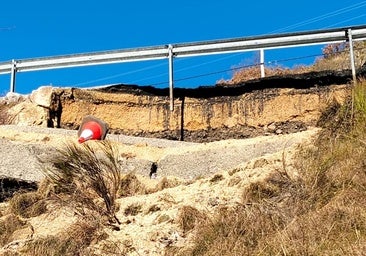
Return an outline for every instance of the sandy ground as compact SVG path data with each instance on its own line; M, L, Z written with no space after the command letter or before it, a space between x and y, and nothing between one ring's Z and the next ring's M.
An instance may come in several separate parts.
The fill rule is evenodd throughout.
M220 169L216 172L188 182L180 178L176 178L179 185L152 194L132 196L118 199L120 206L117 216L122 223L119 231L105 229L109 235L108 240L116 242L129 250L129 255L163 255L164 248L169 245L180 246L187 246L194 238L194 234L184 234L177 223L177 218L183 206L190 206L208 214L213 213L220 206L234 205L241 201L242 190L251 183L267 177L271 172L280 171L286 166L286 171L293 175L297 175L292 163L292 159L299 145L309 143L319 129L309 129L309 130L291 135L271 136L239 140L227 140L202 144L152 139L136 138L119 136L107 138L117 142L122 153L153 161L158 161L172 155L183 156L191 155L192 159L201 152L206 152L204 156L209 159L209 154L216 155L224 150L236 152L233 156L248 154L247 148L242 152L237 153L248 145L253 149L274 147L270 150L260 150L261 154L255 154L228 169ZM29 128L17 128L6 126L0 127L0 143L9 143L13 145L32 143L33 144L57 147L66 141L75 140L76 131L57 131L45 129L26 130ZM76 220L75 216L67 211L59 211L52 214L42 215L28 220L32 228L31 240L41 236L54 235L63 230ZM148 187L155 187L163 177L159 175L155 180L141 175L140 180ZM125 210L133 205L140 209L136 215L126 215ZM25 241L30 239L29 227L20 238ZM8 245L7 249L16 248L16 245ZM271 143L275 141L281 141L281 143ZM234 162L228 158L227 162ZM6 154L2 154L3 159Z

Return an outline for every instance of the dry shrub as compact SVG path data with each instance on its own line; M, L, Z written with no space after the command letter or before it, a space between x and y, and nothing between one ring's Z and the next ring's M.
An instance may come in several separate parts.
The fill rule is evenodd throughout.
M120 197L124 197L136 195L142 195L147 193L147 190L145 186L138 178L134 173L128 173L122 177L119 191L119 195Z
M298 158L298 168L302 176L303 200L293 205L293 207L302 207L303 213L299 215L288 225L274 236L269 238L263 253L267 255L272 254L295 255L363 255L366 241L366 207L366 182L365 161L366 151L364 142L366 138L365 127L365 108L356 106L362 105L365 97L354 98L333 112L333 118L329 118L322 133L314 143L315 147L300 152ZM364 82L360 86L365 86Z
M257 181L251 184L243 190L242 197L242 203L245 205L256 204L260 204L260 203L273 205L280 204L281 206L281 211L286 210L293 205L294 201L301 200L301 198L305 192L302 187L301 181L291 179L289 175L284 171L280 171L276 170L271 173L266 179ZM295 214L295 212L291 210L286 218Z
M246 81L253 80L261 78L261 71L259 65L252 65L254 66L245 67L234 72L233 77L229 80L222 80L217 82L217 86L228 85L234 85L239 84ZM293 74L300 74L309 72L314 70L311 66L300 65L291 69L286 67L276 66L265 67L265 77L276 76L281 76Z
M118 219L114 213L119 209L116 201L121 184L121 173L118 161L118 153L111 143L107 141L94 142L90 140L90 144L87 142L80 145L73 143L66 144L64 148L59 149L57 153L46 159L39 159L44 165L43 170L46 176L54 186L55 192L50 191L53 197L63 204L69 205L79 214L85 217L107 216L109 224L120 224ZM103 204L98 203L102 200Z
M323 56L317 59L313 65L313 70L319 71L328 70L341 70L350 69L350 51L349 53L350 48L348 43L337 43L331 44L325 46L322 50ZM360 68L366 61L366 53L365 46L366 42L359 41L361 42L354 42L354 53L355 67Z
M10 199L9 204L9 208L12 213L20 216L24 218L36 217L46 212L47 209L46 206L45 200L36 192L28 192L26 193L18 193L16 194Z
M366 244L366 239L365 235L366 229L366 223L364 206L366 202L365 192L361 193L354 191L345 191L337 196L326 205L299 218L292 222L283 230L273 237L269 237L264 253L267 255L272 254L295 255L363 255L361 250L357 249L360 244Z
M284 224L279 216L275 213L275 208L269 205L252 204L247 206L241 205L231 208L224 207L219 209L213 217L198 227L195 244L192 248L185 249L178 255L254 255L255 250L260 244L264 240L268 237L275 234Z
M193 229L201 222L207 218L205 214L201 212L197 209L191 206L184 206L179 209L179 211L178 216L176 220L176 221L178 225L182 230L184 234L185 234Z
M142 212L142 205L138 204L139 203L135 203L133 204L132 204L126 207L124 211L125 216L135 216L140 213Z
M326 45L322 50L322 56L317 58L313 64L308 66L302 65L298 65L291 68L278 65L268 66L264 68L266 77L275 76L280 76L296 74L302 74L311 72L315 72L333 70L338 71L351 69L349 47L349 43L337 43ZM240 68L234 67L235 71L233 74L231 79L227 80L221 80L217 82L218 86L236 85L246 81L257 79L261 79L261 69L259 64L255 64ZM354 42L354 56L356 70L357 69L361 68L364 63L366 63L366 41L361 41L359 42Z
M294 218L295 212L291 207L300 195L296 194L295 199L290 197L298 187L298 181L291 181L286 173L275 172L265 180L254 183L247 187L243 192L242 199L243 203L233 207L220 207L212 218L206 218L204 222L200 222L196 231L197 240L192 248L182 250L179 255L255 255L258 248L262 246L270 236L274 236L277 232L285 227Z
M183 183L176 178L172 177L173 178L163 177L158 183L155 187L150 187L152 188L147 187L144 183L139 180L138 176L137 176L133 173L129 173L122 177L120 190L119 191L119 195L120 197L124 197L138 195L143 195L153 193L164 190L164 189L169 188L173 188Z
M2 102L0 102L0 125L3 125L11 123L10 121L10 117L9 116L8 111L11 107L11 106L15 104L10 105Z
M26 227L27 223L19 218L19 217L13 214L10 214L5 217L3 217L0 221L0 243L2 247L12 241L9 240L14 231Z
M102 255L117 256L121 256L134 255L135 252L136 254L136 255L140 255L136 252L136 248L132 245L134 244L129 240L120 241L116 242L108 240L103 240L99 246L100 248L98 253L97 251L95 255Z
M173 177L169 178L165 176L165 177L162 178L156 186L156 188L152 191L155 192L156 192L164 190L164 189L176 187L182 184L182 182L178 180L179 179Z
M90 249L88 247L91 245L96 243L101 240L106 238L106 234L100 231L100 227L96 222L91 222L79 221L68 228L63 234L56 236L48 236L43 238L39 238L27 244L21 251L22 255L29 256L38 255L49 256L78 255L91 255Z

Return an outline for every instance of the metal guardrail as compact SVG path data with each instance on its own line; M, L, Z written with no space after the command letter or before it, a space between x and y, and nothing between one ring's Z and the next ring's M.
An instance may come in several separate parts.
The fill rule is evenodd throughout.
M11 80L10 91L14 92L16 72L22 72L92 65L97 65L160 59L169 58L169 81L171 104L171 109L173 109L173 58L193 56L240 52L260 50L263 56L263 50L268 49L282 48L311 45L335 43L339 42L361 40L366 40L366 25L361 26L347 27L333 29L281 34L238 38L197 42L165 45L153 47L137 48L77 54L15 60L0 63L0 74L11 74ZM264 65L262 62L261 67L264 71ZM353 61L353 50L351 58Z

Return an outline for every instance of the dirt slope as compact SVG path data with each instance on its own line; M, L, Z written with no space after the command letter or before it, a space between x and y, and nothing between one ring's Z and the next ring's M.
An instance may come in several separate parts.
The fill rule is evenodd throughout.
M217 207L233 205L240 202L243 189L252 182L267 177L271 172L281 171L285 168L290 175L297 175L292 165L292 160L298 146L305 143L309 143L319 129L310 129L306 131L287 135L267 136L249 139L237 140L226 140L209 143L191 143L163 140L117 136L109 138L119 144L122 154L127 154L153 161L156 161L170 155L183 156L196 156L205 151L205 158L214 156L224 151L227 155L229 150L236 156L249 153L245 145L251 145L252 149L263 147L276 146L270 150L262 150L260 154L255 154L230 168L219 168L214 172L189 181L174 175L167 177L171 180L175 180L177 186L147 195L138 195L117 199L120 206L117 216L122 223L119 231L109 229L105 229L109 236L107 241L117 242L124 250L128 250L130 255L163 255L165 246L186 246L195 238L193 233L184 234L177 223L177 218L182 207L191 206L210 215ZM35 239L49 235L55 235L61 232L77 220L70 209L65 208L60 210L28 219L29 226L14 234L14 241L2 248L1 252L16 250L26 243ZM66 131L55 129L28 130L28 126L17 129L4 126L0 128L0 143L7 143L9 151L17 145L29 144L50 147L56 147L69 140L75 140L75 131ZM155 187L165 176L159 175L159 171L156 179L151 179L146 175L137 175L145 187ZM20 157L19 161L25 166L29 166L27 159L14 153L13 158ZM126 210L132 206L136 207L137 211L133 214ZM94 245L95 249L102 246L102 242ZM271 141L281 141L281 143L268 144ZM0 162L5 163L4 157ZM226 161L235 162L227 158Z

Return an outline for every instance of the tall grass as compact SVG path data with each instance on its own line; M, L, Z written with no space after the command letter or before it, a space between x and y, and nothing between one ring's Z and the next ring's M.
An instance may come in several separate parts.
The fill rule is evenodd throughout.
M296 159L296 165L300 175L295 179L284 170L280 172L274 171L272 175L265 180L252 184L243 191L242 202L235 207L220 208L215 215L197 226L195 244L189 248L179 249L168 249L166 255L173 251L175 255L364 255L366 248L366 120L366 81L360 81L344 105L335 107L327 116L328 120L323 120L324 127L312 147L307 147L300 150Z
M55 187L53 196L61 202L71 205L80 215L89 217L97 213L101 216L107 216L109 224L121 224L115 214L118 208L116 201L122 180L120 166L118 162L119 157L118 152L111 142L107 141L101 141L92 144L88 143L78 144L72 143L66 144L64 148L59 149L56 155L41 160L45 164L44 172L46 176Z

